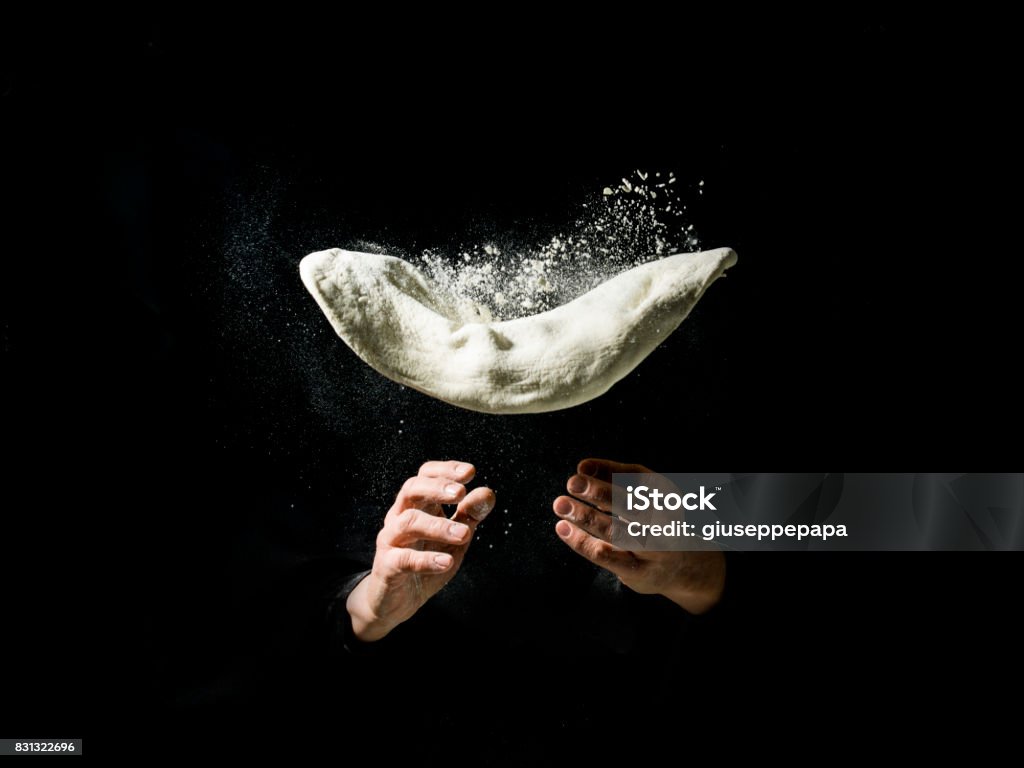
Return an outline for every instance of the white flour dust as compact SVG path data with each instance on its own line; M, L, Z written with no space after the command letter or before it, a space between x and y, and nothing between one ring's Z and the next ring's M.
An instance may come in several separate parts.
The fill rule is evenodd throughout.
M701 244L687 215L686 195L703 195L703 180L688 188L671 172L635 172L615 186L604 187L601 193L581 205L578 216L563 231L540 243L529 243L513 236L459 246L452 252L426 251L410 259L449 296L462 315L486 320L506 320L540 313L569 302L621 272L670 254L697 251Z

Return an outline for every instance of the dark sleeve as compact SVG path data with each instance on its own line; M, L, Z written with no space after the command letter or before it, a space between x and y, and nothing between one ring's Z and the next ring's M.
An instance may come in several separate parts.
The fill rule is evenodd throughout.
M657 654L678 646L694 617L661 595L640 594L625 586L612 573L602 570L597 572L587 598L569 620L568 631L575 629L582 632L585 641L581 646L590 653L601 655L609 653L620 656Z
M367 569L341 577L340 583L336 581L329 584L325 600L325 632L328 649L338 653L367 653L371 651L374 644L362 643L354 634L351 620L346 605L349 594L371 571Z
M698 642L705 639L718 642L722 639L722 635L730 631L730 627L742 619L745 613L744 602L751 597L749 589L747 553L737 552L725 552L726 571L723 592L718 603L705 613L695 617L698 637Z
M392 647L400 643L407 632L401 625L385 637L371 643L362 642L354 634L350 615L347 610L347 599L354 588L370 573L370 569L354 558L346 558L342 560L320 564L313 570L320 572L321 576L313 576L313 582L305 582L305 590L315 598L310 612L314 619L314 647L322 648L328 661L340 662L343 666L352 657L370 657L388 653Z
M819 618L826 607L813 599L815 590L827 588L829 574L815 567L823 559L807 552L727 552L725 589L721 601L707 613L695 618L698 631L694 633L694 647L712 653L723 654L733 651L747 654L754 645L765 655L784 653L801 646L808 639L800 635L814 616Z
M683 647L691 649L703 644L716 645L743 620L747 613L744 603L747 597L747 566L742 553L726 553L726 581L722 597L716 605L704 614L693 615L661 595L640 594L623 585L616 577L605 571L598 572L582 618L587 636L597 641L597 648L619 654L633 654L649 657L677 651Z
M320 659L318 663L342 661L344 656L359 651L363 645L354 637L346 606L347 597L355 587L370 572L365 561L357 556L340 555L336 557L317 558L293 567L283 574L272 601L275 607L274 645L282 656L307 657L311 663L315 657Z

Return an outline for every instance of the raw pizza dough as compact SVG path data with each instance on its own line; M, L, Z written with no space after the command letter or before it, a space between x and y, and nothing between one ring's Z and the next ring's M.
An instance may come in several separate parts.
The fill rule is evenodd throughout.
M623 272L573 301L540 314L495 323L466 313L410 263L394 257L334 249L309 254L300 263L301 278L339 335L358 356L384 376L449 403L475 411L499 414L547 412L571 407L596 398L629 373L681 323L709 285L736 262L736 253L727 247L709 251L671 256Z

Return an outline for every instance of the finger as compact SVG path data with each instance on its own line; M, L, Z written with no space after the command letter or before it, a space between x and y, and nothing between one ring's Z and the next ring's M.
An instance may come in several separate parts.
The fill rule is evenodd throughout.
M409 508L421 509L425 506L433 504L455 504L464 497L466 489L462 484L439 477L418 476L407 479L396 498L396 511L401 512Z
M620 549L587 533L572 523L562 520L555 525L556 532L563 541L581 556L621 578L625 578L639 567L640 563L632 553Z
M577 467L577 473L610 482L614 473L628 473L641 474L652 473L650 469L638 464L628 464L604 459L588 458L581 461Z
M463 483L469 482L475 475L475 468L471 463L455 461L428 461L421 466L418 472L418 476L433 477L438 477Z
M405 547L421 541L427 541L458 546L467 542L471 535L471 527L464 522L450 520L444 516L436 516L420 510L410 509L388 518L380 534L378 544L394 547Z
M476 526L486 518L493 509L496 503L495 493L489 488L484 487L475 489L467 495L459 505L452 519L469 525L471 529L475 530Z
M386 552L380 559L381 575L386 578L393 577L406 573L439 573L447 571L453 566L454 559L451 554L403 548L394 548Z
M589 534L605 541L610 541L611 527L611 516L567 496L560 496L553 502L553 509L556 515L577 525Z
M577 498L592 504L605 511L610 511L612 506L612 485L608 482L589 476L578 474L569 478L566 487L569 492Z

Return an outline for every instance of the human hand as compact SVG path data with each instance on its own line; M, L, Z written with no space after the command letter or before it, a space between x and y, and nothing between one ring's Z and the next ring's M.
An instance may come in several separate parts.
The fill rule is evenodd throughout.
M416 476L406 481L385 517L384 524L377 537L376 550L372 570L350 593L346 605L356 637L366 643L381 639L399 624L407 620L454 577L462 562L476 527L495 506L495 494L488 488L479 488L467 493L465 486L476 475L472 464L454 461L430 461L423 465ZM445 516L442 505L458 505L451 519Z
M663 595L691 613L698 614L709 610L721 597L725 579L725 558L720 551L675 552L627 551L610 544L612 491L612 473L653 473L646 467L600 459L585 459L578 464L577 473L568 479L567 486L570 495L557 497L553 504L554 513L563 519L554 526L560 538L577 553L617 576L623 584L639 593Z

